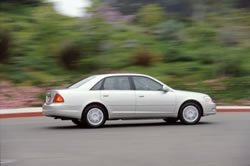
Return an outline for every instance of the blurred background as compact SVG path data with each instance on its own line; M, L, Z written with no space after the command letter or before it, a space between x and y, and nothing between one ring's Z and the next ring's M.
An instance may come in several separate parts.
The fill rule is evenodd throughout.
M0 108L13 108L35 106L42 106L47 89L62 88L80 79L92 74L115 72L132 72L148 74L161 80L172 88L209 93L218 105L250 105L250 0L244 0L118 0L1 0L0 11Z

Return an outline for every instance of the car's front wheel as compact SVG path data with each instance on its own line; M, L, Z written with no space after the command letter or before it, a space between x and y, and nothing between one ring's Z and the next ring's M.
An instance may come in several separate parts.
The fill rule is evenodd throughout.
M183 124L189 124L189 125L198 123L200 121L201 115L201 111L202 111L199 105L193 102L187 102L189 103L185 103L181 108L179 113L179 117L180 119Z
M106 120L106 116L105 112L106 113L103 107L98 105L91 105L86 108L84 113L83 120L85 123L87 127L96 128L102 127L104 124Z

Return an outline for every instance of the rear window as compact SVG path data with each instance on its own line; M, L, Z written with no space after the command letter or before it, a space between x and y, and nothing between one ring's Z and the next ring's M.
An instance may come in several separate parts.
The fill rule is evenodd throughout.
M77 82L73 84L68 87L70 89L78 88L86 83L91 80L95 78L97 76L91 76L89 77L88 77Z
M129 79L127 76L114 76L116 77L111 77L105 78L104 84L103 86L104 90L131 90Z

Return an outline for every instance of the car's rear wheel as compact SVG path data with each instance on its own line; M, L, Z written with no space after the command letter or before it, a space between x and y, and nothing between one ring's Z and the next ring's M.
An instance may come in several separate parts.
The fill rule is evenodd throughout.
M196 124L200 121L201 115L201 111L202 111L199 105L193 102L187 102L189 103L185 103L181 108L179 114L180 119L183 124L187 124L189 125Z
M83 120L85 123L87 127L96 128L102 127L104 124L107 118L105 110L102 106L96 105L92 105L90 106L89 106L85 109L84 113Z
M178 120L178 118L164 118L164 121L169 124L173 124L177 122Z

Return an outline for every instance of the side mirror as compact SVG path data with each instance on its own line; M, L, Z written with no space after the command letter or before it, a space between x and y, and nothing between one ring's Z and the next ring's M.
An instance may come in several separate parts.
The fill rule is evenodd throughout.
M168 92L169 89L168 88L166 85L163 85L162 90L164 92Z

